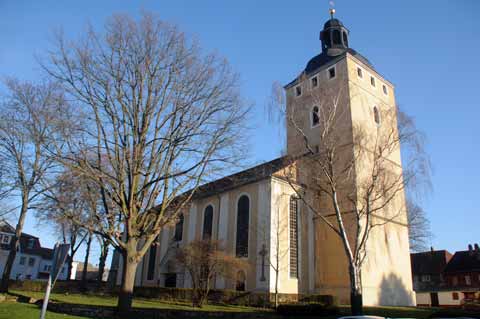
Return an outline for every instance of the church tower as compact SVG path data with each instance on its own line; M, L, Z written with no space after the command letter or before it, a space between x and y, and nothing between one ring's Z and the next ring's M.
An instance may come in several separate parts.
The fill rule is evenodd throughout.
M322 141L325 125L335 125L335 143L343 147L341 161L354 161L354 171L351 175L350 185L351 193L358 194L362 176L366 174L372 165L368 157L358 157L355 142L361 138L367 139L366 147L375 147L373 142L380 131L386 129L397 135L395 91L393 84L377 71L369 60L350 47L350 32L340 20L334 17L335 10L331 9L331 17L326 21L320 34L320 53L312 58L298 77L284 87L286 92L287 126L287 154L294 157L322 152ZM415 303L412 286L405 201L405 195L402 189L395 201L381 213L399 210L399 218L372 231L367 247L367 257L363 266L361 276L364 305L411 305ZM300 289L311 293L339 295L341 302L349 302L349 287L348 264L340 238L318 218L314 219L314 268L314 273ZM392 164L392 169L402 175L402 166L399 147L388 155L388 159ZM334 215L326 197L318 196L318 210L326 216ZM344 217L348 227L354 228L352 218ZM306 176L315 168L303 167ZM334 120L329 120L330 115Z

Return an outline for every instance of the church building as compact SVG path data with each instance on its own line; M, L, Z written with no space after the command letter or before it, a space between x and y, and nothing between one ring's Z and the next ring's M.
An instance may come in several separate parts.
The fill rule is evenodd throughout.
M316 152L322 152L314 142L319 139L323 104L336 99L344 112L340 125L346 133L338 137L338 144L345 144L355 139L355 126L367 132L376 130L381 124L382 109L396 110L394 86L377 71L367 59L349 46L349 30L332 14L320 33L320 53L312 58L296 78L284 87L286 99L286 115L303 119L293 126L286 119L287 144L285 156L209 183L200 187L187 210L181 215L177 224L162 230L157 243L150 248L137 270L136 286L190 288L191 284L187 274L174 260L176 249L195 240L211 238L222 243L226 252L248 262L249 268L238 270L234 278L215 278L214 288L274 294L277 281L279 294L294 295L327 294L337 296L341 304L349 303L350 293L348 265L341 239L298 198L297 193L302 191L302 181L293 182L286 172L302 167L301 155L306 152L303 140L308 138ZM402 209L402 219L377 227L369 238L367 247L368 253L361 274L362 293L364 305L414 305L415 301L412 285L406 210ZM121 264L116 254L111 262L118 285L121 280ZM401 173L400 149L390 160ZM404 207L405 195L403 191L398 194L399 207ZM278 254L279 267L271 266ZM357 186L352 178L352 189Z

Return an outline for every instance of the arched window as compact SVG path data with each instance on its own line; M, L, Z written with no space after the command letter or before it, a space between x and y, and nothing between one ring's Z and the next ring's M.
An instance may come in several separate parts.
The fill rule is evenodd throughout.
M333 30L332 36L333 38L333 44L336 45L341 44L341 38L340 31L338 30Z
M348 37L346 32L344 30L342 34L343 36L343 43L347 48L348 46Z
M312 127L317 126L319 123L319 108L316 106L315 105L312 109L311 122L312 120Z
M244 271L240 270L237 274L235 290L238 291L245 291L246 286L245 282L246 280L246 276Z
M248 257L248 250L249 228L249 207L250 205L248 196L244 195L239 198L237 205L237 217L236 240L236 257Z
M203 231L202 238L203 240L207 240L211 238L212 236L213 215L213 209L212 205L208 205L205 209L204 212Z
M290 199L289 223L290 225L290 277L294 278L298 278L298 198L295 196L291 196Z
M375 105L373 109L374 116L374 120L377 125L381 124L380 123L380 115L377 107Z
M174 239L176 241L181 241L183 236L183 230L184 218L183 214L180 214L177 222L175 226L175 230Z

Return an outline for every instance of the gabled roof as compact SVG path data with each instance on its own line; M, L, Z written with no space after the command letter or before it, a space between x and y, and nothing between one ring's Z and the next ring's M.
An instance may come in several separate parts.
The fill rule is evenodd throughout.
M480 272L480 250L474 250L470 251L468 250L466 251L459 251L455 253L449 262L444 271L446 273L471 272Z
M452 254L445 250L438 250L434 251L431 251L411 254L411 263L412 271L413 275L421 275L426 274L433 275L437 274L440 275L445 268L448 262L452 256Z

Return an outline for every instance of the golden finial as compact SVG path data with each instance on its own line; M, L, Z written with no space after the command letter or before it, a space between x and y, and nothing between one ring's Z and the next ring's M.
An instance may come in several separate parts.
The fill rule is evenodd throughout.
M335 1L330 1L329 4L331 8L330 7L329 12L330 14L332 20L333 18L335 13L334 2Z

